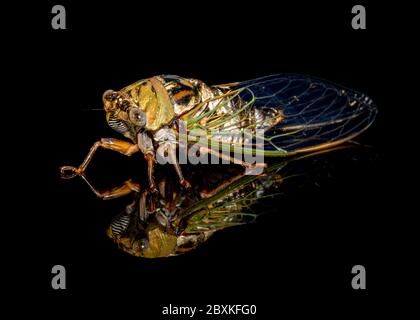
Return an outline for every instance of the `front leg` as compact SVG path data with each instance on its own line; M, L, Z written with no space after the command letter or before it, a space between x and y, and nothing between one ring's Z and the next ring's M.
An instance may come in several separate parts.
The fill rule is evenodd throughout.
M98 191L90 182L85 176L86 175L82 174L79 176L83 178L83 179L87 184L96 196L101 199L106 200L118 198L129 194L133 192L140 193L141 190L139 184L130 179L126 181L121 185L117 187L103 191Z
M83 174L98 148L100 147L118 152L127 156L130 156L135 153L139 151L139 147L136 145L125 141L112 138L102 138L101 140L96 142L91 148L88 154L81 165L77 168L70 166L64 166L60 168L61 174L65 177L70 178L76 176L74 175L79 175Z

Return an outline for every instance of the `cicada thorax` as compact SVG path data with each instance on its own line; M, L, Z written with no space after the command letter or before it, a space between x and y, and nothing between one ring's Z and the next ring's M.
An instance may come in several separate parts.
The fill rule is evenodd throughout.
M175 114L172 102L168 93L159 77L153 77L148 79L140 81L123 89L122 91L127 94L130 98L146 115L146 122L145 129L151 131L155 131L172 122L175 116Z
M205 88L207 87L204 83L198 80L194 79L189 79L176 76L172 75L165 75L160 77L161 80L172 102L175 114L179 117L181 115L192 109L195 106L207 98L206 92Z
M145 128L150 131L155 131L170 123L176 118L188 111L202 101L212 96L210 89L200 81L192 79L187 79L175 76L156 76L151 78L139 81L123 89L122 92L126 93L130 98L146 115L146 124Z

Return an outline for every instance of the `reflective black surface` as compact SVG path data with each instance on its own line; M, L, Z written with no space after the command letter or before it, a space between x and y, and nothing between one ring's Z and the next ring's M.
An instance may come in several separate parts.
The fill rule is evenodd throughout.
M256 223L259 216L275 211L276 203L281 207L282 199L296 187L315 184L319 186L325 178L333 175L337 165L345 157L350 157L349 166L359 161L372 161L376 155L371 151L349 143L339 147L294 157L270 160L261 175L247 175L244 168L234 165L220 165L211 167L207 165L189 166L186 175L192 186L187 188L181 186L177 177L168 173L159 175L156 181L157 191L153 191L143 183L137 183L135 178L128 179L115 187L99 190L85 174L79 176L99 199L107 201L122 197L128 198L125 208L121 208L119 213L114 215L107 230L108 237L114 241L120 249L134 256L146 258L158 258L171 257L195 250L217 232L230 227L237 227L247 223Z

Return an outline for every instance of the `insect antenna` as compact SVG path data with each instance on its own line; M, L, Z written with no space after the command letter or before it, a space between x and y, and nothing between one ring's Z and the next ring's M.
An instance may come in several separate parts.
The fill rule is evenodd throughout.
M83 112L92 111L106 111L102 108L91 108L87 109L82 109Z

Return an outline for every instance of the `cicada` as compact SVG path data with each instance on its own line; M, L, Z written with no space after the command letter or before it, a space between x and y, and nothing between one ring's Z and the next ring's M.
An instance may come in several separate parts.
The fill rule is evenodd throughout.
M264 161L250 161L248 156L273 157L281 157L330 147L351 139L369 127L374 120L378 110L371 99L365 95L332 83L309 76L289 74L279 74L242 82L210 86L199 80L170 75L156 76L139 81L118 91L109 90L104 93L102 98L107 121L110 127L124 136L128 141L111 138L104 138L94 144L79 168L67 166L60 168L63 175L71 176L83 174L97 149L101 147L130 156L138 152L143 153L148 165L148 177L150 188L156 190L153 174L154 166L158 159L166 159L173 164L179 177L181 185L188 187L189 183L184 177L180 166L178 150L185 147L189 154L200 157L204 155L239 164L247 168L264 167ZM240 156L232 155L234 150L241 150Z

